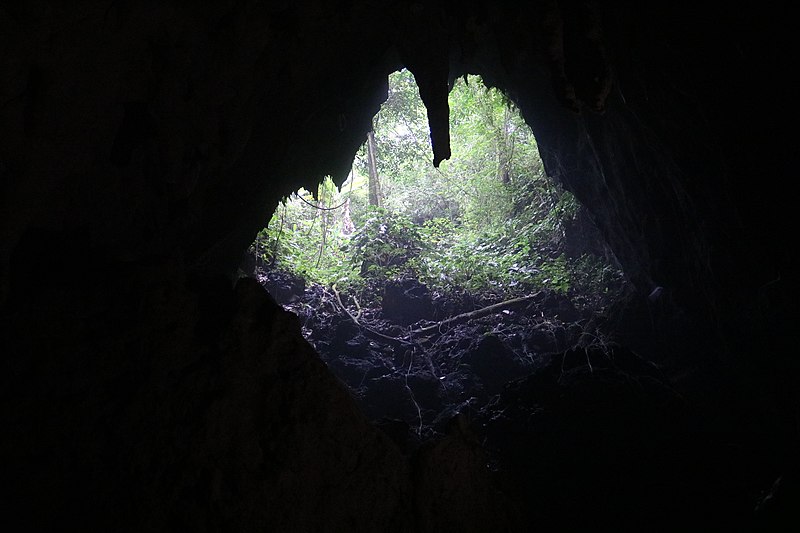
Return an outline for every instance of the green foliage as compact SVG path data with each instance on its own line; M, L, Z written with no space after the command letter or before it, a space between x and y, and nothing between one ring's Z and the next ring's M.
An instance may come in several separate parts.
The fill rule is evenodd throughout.
M499 298L524 293L530 286L531 278L521 265L522 253L499 253L499 246L487 239L478 238L470 234L461 236L454 234L451 242L433 248L424 258L423 281L440 293L455 295L465 292Z
M405 275L416 276L416 261L423 247L423 241L418 229L406 214L389 211L381 207L370 206L363 224L351 241L351 262L358 267L362 277L372 280L385 279L392 276Z
M612 264L592 254L584 254L569 264L573 292L595 300L621 295L625 285L625 280L622 272Z
M284 200L268 225L258 235L253 247L265 262L302 276L311 281L328 285L336 283L346 286L364 285L359 274L352 266L346 251L348 238L343 232L343 222L334 212L325 209L337 206L347 199L347 193L340 195L330 178L326 178L317 191L317 201L306 191L300 191L291 199ZM316 209L314 204L324 209Z
M451 115L452 157L437 169L432 166L426 113L411 73L403 71L391 75L389 97L374 122L378 164L384 195L384 208L367 206L367 167L364 147L356 156L353 175L339 192L329 179L321 184L317 196L322 207L337 209L320 211L295 198L283 203L256 243L266 259L311 280L356 293L365 301L375 301L378 286L389 279L414 276L440 294L458 295L466 292L499 299L521 295L544 288L567 294L590 290L602 295L621 282L621 273L603 258L587 255L575 259L566 254L567 225L582 208L573 195L560 189L545 175L534 136L512 103L499 91L486 88L477 77L457 81L450 95ZM348 200L355 233L345 232L345 205ZM309 202L311 194L299 192Z
M553 260L541 262L540 267L540 271L536 278L543 287L548 287L557 292L566 293L570 290L570 274L569 269L565 255L561 254Z

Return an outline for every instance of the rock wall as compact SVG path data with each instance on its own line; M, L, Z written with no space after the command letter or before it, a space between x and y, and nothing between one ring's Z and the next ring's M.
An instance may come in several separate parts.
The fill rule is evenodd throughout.
M166 279L161 270L147 293L138 296L116 289L119 278L94 280L95 296L115 318L113 329L79 303L70 321L61 324L65 332L80 331L80 323L96 326L94 346L73 345L53 346L71 335L42 336L59 318L45 312L17 317L13 324L28 341L7 354L16 358L15 380L4 379L4 396L14 399L13 409L4 409L4 469L14 493L4 517L31 531L81 527L91 530L142 531L168 530L233 531L352 529L408 530L412 518L407 460L383 434L367 423L342 385L330 373L302 337L296 316L281 309L255 280L242 279L233 291L223 284L213 287L187 287L180 278ZM74 296L55 289L42 305L62 310ZM135 321L140 309L155 317L148 324ZM66 350L72 357L59 357Z

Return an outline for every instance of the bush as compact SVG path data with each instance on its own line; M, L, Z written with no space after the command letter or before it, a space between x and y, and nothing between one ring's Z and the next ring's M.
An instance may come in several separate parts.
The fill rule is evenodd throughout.
M350 245L351 263L357 267L364 278L374 281L406 275L416 277L416 260L423 248L423 241L418 229L408 216L378 207L370 206L363 225L353 237Z

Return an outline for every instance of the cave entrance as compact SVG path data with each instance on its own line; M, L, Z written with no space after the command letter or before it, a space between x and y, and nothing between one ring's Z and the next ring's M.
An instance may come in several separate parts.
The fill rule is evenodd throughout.
M412 75L406 69L390 76L388 98L373 121L373 129L354 159L351 172L340 188L327 177L314 192L301 189L283 202L251 248L256 276L282 305L300 316L305 334L335 374L348 386L369 418L411 429L398 431L421 439L438 430L456 414L480 408L510 380L523 376L572 346L605 344L611 341L603 326L608 310L626 290L624 277L580 203L545 174L533 134L514 106L501 92L486 87L477 75L458 79L450 92L452 157L436 168L431 158L426 113Z

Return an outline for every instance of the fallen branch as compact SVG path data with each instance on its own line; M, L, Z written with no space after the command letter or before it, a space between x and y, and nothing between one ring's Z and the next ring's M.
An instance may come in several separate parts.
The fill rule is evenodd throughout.
M439 322L430 326L411 331L411 335L423 335L434 332L439 331L441 327L453 325L476 319L507 309L515 307L520 307L542 296L542 291L535 294L523 297L513 299L491 305L483 308L458 315Z
M360 321L358 317L352 314L344 305L341 299L340 294L336 288L336 283L331 287L334 292L338 303L341 308L351 319L354 323L370 335L377 339L403 345L411 345L415 344L404 339L383 334L371 328ZM359 315L362 313L359 309Z
M440 327L454 325L476 319L507 309L515 307L520 307L542 296L542 290L532 295L527 296L504 301L476 310L460 314L426 327L410 331L409 335L425 335L431 333L440 332ZM377 339L405 345L411 345L415 344L405 339L386 335L374 330L361 322L358 317L353 315L342 302L340 295L335 284L331 287L336 295L336 300L341 308L351 319L354 323L363 329L369 334Z

